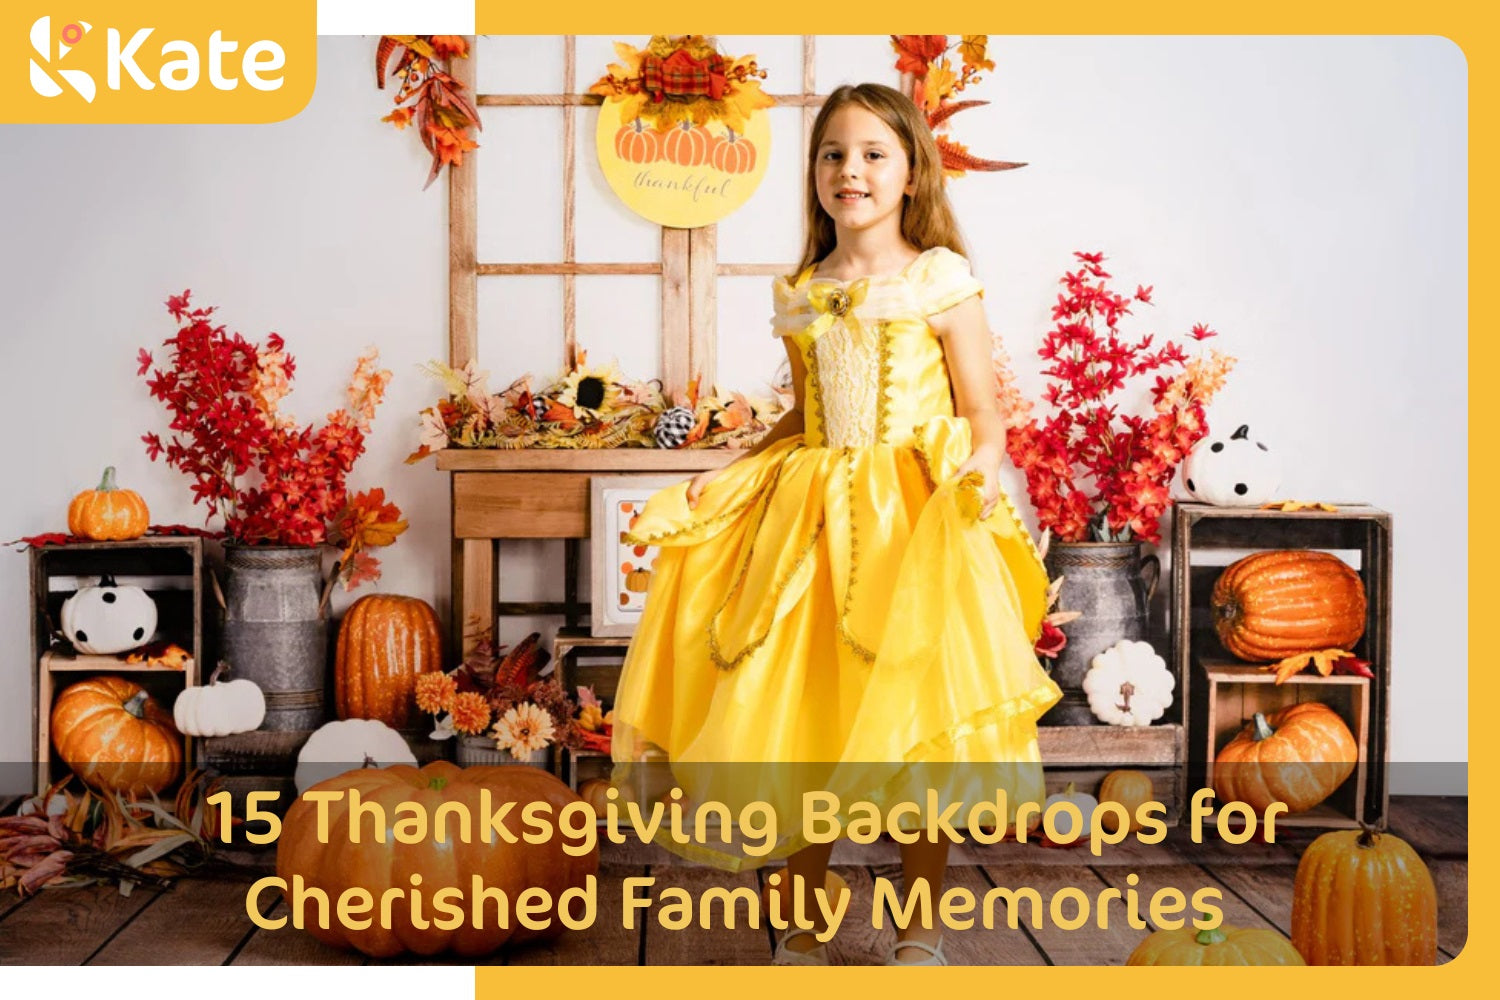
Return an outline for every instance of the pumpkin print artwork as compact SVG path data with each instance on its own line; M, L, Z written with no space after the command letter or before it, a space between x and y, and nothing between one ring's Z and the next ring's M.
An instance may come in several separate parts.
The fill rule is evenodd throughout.
M115 480L115 468L111 466L105 469L99 485L94 489L78 493L70 503L68 513L69 533L88 539L103 541L134 539L143 536L149 528L149 511L143 499L133 491L117 487Z
M335 708L339 719L374 719L400 730L414 721L416 713L413 697L417 675L442 668L440 630L435 611L422 599L393 595L374 594L360 598L348 609L338 632L335 672Z
M1277 932L1266 929L1242 929L1223 924L1213 929L1197 930L1189 923L1180 929L1156 931L1139 944L1126 961L1127 966L1301 966L1307 964L1296 948Z
M619 595L619 607L622 612L639 613L643 608L652 570L659 551L655 546L634 546L627 541L622 532L614 554L613 564L616 568L617 580L616 590ZM617 523L628 525L632 524L643 504L638 501L616 501Z
M1430 871L1410 845L1396 836L1366 827L1362 830L1338 831L1322 834L1305 849L1295 876L1292 912L1292 942L1309 965L1434 965L1437 958L1437 898Z
M662 154L660 138L655 130L638 118L617 130L615 141L615 150L620 159L633 163L650 163L660 159Z
M1272 662L1297 653L1330 648L1352 649L1365 630L1367 604L1364 586L1358 574L1342 560L1328 553L1308 550L1275 550L1252 554L1228 565L1215 582L1211 598L1215 630L1228 653L1248 662Z
M183 759L181 739L169 713L138 685L119 676L105 675L76 682L60 692L50 714L51 739L61 759L87 784L102 791L114 791L132 797L162 792L179 778Z
M332 918L325 929L314 919L306 920L305 929L324 944L382 958L407 953L430 955L447 952L466 957L485 956L504 946L555 937L565 929L557 917L557 901L564 891L584 887L598 869L598 850L574 857L563 849L567 841L558 835L536 845L523 840L521 813L528 803L546 803L552 818L580 798L549 773L530 767L482 766L463 768L442 760L420 769L408 765L354 770L319 783L319 791L342 792L358 790L362 804L377 804L388 817L398 816L397 805L412 801L431 821L448 802L465 807L475 822L468 842L456 832L458 824L450 819L447 843L432 836L406 845L389 836L384 844L367 835L357 844L350 843L349 795L343 794L330 806L328 844L318 841L318 806L301 797L288 809L277 844L276 873L290 885L295 875L337 900L346 890L362 889L379 902L387 890L396 890L389 927L374 918L362 930ZM543 889L553 902L553 910L532 916L551 925L545 929L528 929L511 914L507 927L499 926L494 903L486 904L484 923L475 927L469 902L476 876L486 888L503 891L512 909L526 890ZM513 801L503 824L517 839L511 844L498 837L487 845L478 831L484 822L480 796L488 789L492 809ZM453 929L442 929L430 901L444 888L464 917ZM421 911L412 906L412 875L420 874Z
M1300 702L1267 715L1257 712L1244 729L1219 751L1214 762L1213 787L1220 800L1246 802L1259 814L1277 801L1285 803L1291 813L1302 813L1325 801L1353 772L1359 759L1359 749L1350 730L1338 714L1320 702Z

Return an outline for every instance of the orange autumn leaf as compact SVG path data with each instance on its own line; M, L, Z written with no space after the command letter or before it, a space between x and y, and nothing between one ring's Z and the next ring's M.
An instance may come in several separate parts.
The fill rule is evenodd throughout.
M389 114L381 118L381 121L392 123L399 130L403 130L410 124L412 117L412 109L401 107L395 109Z
M468 58L467 43L462 35L432 35L431 40L431 47L436 56L443 59L454 57Z
M924 88L924 99L925 107L928 112L934 111L949 97L954 93L958 83L958 78L947 59L943 58L929 67Z
M478 143L470 138L462 131L438 125L429 125L428 130L432 137L440 164L462 165L462 152L478 148Z
M1326 677L1331 675L1338 660L1355 657L1353 653L1342 649L1332 648L1324 650L1304 652L1287 657L1278 662L1265 665L1260 669L1264 672L1275 671L1277 685L1283 684L1286 680L1310 666L1314 666L1320 675Z
M995 63L987 57L988 35L962 35L959 50L965 67L986 70L995 70Z
M925 76L928 71L928 65L943 54L947 48L947 35L892 35L892 45L898 56L896 67L899 72L913 74L918 77Z
M353 496L339 521L338 533L344 544L357 551L363 548L389 545L408 528L408 522L402 519L400 509L393 503L387 503L383 489L376 488Z

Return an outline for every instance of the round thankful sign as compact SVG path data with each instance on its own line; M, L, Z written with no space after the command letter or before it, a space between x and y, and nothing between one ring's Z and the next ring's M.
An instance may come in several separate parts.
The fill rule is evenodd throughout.
M655 223L672 228L693 228L712 224L724 218L744 204L759 185L766 171L771 136L768 118L763 112L749 115L744 133L733 131L717 120L702 126L686 120L660 131L651 123L641 118L622 119L622 104L608 100L601 106L596 137L600 166L612 189L631 210Z

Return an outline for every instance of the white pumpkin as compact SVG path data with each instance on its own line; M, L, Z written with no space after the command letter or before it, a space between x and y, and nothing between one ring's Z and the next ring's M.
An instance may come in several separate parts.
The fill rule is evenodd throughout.
M1217 506L1257 506L1274 499L1282 483L1282 466L1279 456L1260 441L1251 438L1248 425L1241 425L1228 437L1211 433L1196 444L1182 465L1183 484L1194 499Z
M1096 797L1086 792L1077 791L1075 783L1069 782L1063 792L1052 794L1045 799L1042 812L1044 817L1053 804L1069 802L1078 807L1081 813L1082 829L1075 830L1072 816L1064 812L1055 813L1053 823L1063 843L1076 842L1076 838L1081 837L1090 824L1090 819L1098 803Z
M180 732L197 737L217 737L252 731L258 728L264 719L266 712L265 696L257 684L247 679L220 682L218 670L207 686L185 688L178 696L173 706L174 722Z
M416 758L400 733L379 720L351 719L327 723L310 736L300 751L294 780L299 794L321 781L364 766L383 767L398 764L417 765Z
M145 590L134 586L118 586L112 577L105 575L97 586L81 588L65 600L60 611L61 631L78 652L88 654L113 654L135 649L150 641L156 631L158 616L155 602Z
M1092 713L1104 723L1122 726L1146 726L1163 715L1172 701L1175 677L1149 643L1135 640L1122 640L1092 658L1082 683Z

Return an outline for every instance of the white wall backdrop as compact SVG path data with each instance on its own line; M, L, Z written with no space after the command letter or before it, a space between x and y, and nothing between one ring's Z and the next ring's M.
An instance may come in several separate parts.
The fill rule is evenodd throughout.
M1046 331L1057 282L1077 250L1104 250L1121 289L1154 284L1157 304L1128 329L1180 337L1195 322L1209 322L1240 363L1209 418L1220 427L1248 421L1287 456L1286 496L1374 503L1395 513L1394 760L1467 761L1467 68L1460 50L1442 38L993 37L996 71L970 95L992 102L955 118L955 135L978 155L1028 162L1023 170L964 178L951 187L989 310L1030 393L1041 387L1034 352ZM356 354L373 343L396 374L352 486L383 486L408 514L412 528L388 551L380 589L423 597L448 611L448 477L401 461L415 446L415 414L437 394L415 366L446 355L446 192L441 182L423 193L427 159L414 138L380 122L390 97L371 86L374 38L322 38L317 94L295 120L268 126L0 126L0 188L5 208L0 284L10 320L0 339L0 414L12 473L0 499L0 539L64 529L66 502L110 464L150 502L155 523L202 523L180 475L147 459L139 436L166 423L135 373L135 354L174 333L163 301L184 288L253 340L280 331L299 363L289 409L306 420L336 408ZM481 260L542 260L560 255L560 111L488 108L481 137ZM481 283L481 357L498 387L527 371L550 378L561 364L559 281L545 278L490 278ZM800 244L800 112L773 110L774 154L763 188L719 230L723 261L793 260ZM578 338L593 359L615 357L632 377L656 375L656 278L579 279ZM26 556L0 557L0 706L0 761L30 758ZM656 260L659 231L620 207L592 161L593 114L579 113L579 259ZM734 389L760 391L784 355L769 336L767 280L738 278L720 284L720 365ZM555 38L499 38L480 45L481 91L560 89L562 44ZM883 35L818 39L818 89L866 79L896 82ZM560 598L560 542L508 547L501 590L506 599ZM801 46L794 36L723 37L726 51L759 53L772 92L796 89ZM604 71L612 38L580 39L580 78ZM1464 791L1462 778L1394 791ZM508 640L550 622L511 622Z

